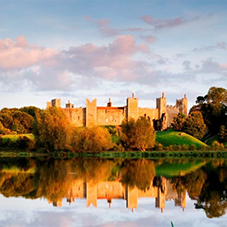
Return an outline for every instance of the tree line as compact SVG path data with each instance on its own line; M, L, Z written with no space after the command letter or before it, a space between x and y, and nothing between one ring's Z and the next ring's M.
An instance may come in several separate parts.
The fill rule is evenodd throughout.
M190 109L188 117L183 114L179 113L173 120L172 127L174 130L181 131L185 132L199 139L207 140L206 139L215 135L218 135L219 142L227 142L227 90L223 88L219 87L211 87L208 92L205 96L198 96L196 100L196 104Z
M100 152L110 150L116 151L129 150L137 150L144 151L158 146L155 142L155 132L150 121L144 117L135 120L131 119L127 121L123 121L121 127L100 127L96 126L87 128L77 127L70 122L63 109L54 107L43 110L36 107L31 106L18 109L16 108L9 109L5 108L0 111L0 134L10 134L33 133L35 137L35 144L25 137L19 138L16 145L20 148L43 148L47 151L64 150L75 152ZM201 140L205 140L210 137L218 134L218 141L222 143L227 141L227 90L223 88L211 87L205 96L198 96L196 100L196 104L191 108L187 117L181 113L174 117L171 126L173 130L185 132ZM0 138L0 146L12 146L9 141L5 144Z
M129 150L139 150L144 151L148 148L153 148L155 143L155 133L150 121L143 117L137 120L131 119L128 121L124 121L121 128L118 132L118 136L120 139L116 142L113 141L114 136L116 136L116 132L110 127L101 127L97 126L91 127L77 127L70 122L65 113L61 108L52 107L38 113L34 122L33 129L37 146L45 148L47 151L60 150L67 150L75 152L100 152L110 150L120 150L124 149Z

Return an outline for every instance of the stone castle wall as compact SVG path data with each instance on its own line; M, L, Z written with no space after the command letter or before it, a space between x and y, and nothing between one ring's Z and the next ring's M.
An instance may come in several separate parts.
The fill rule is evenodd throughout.
M149 120L152 121L154 119L158 119L158 109L144 108L139 108L139 117L145 117Z
M126 118L126 108L124 107L97 107L97 117L98 115L97 124L100 125L121 125L122 121Z
M179 107L175 106L167 106L166 109L166 115L167 121L166 119L167 127L171 127L170 126L173 120L174 116L176 116L179 112Z
M176 116L179 112L187 115L187 108L188 102L185 94L183 99L176 100L176 106L170 106L166 105L166 98L163 92L162 97L156 99L156 108L140 108L138 105L138 98L135 98L133 93L131 97L127 98L126 106L118 107L113 107L110 98L106 107L97 107L97 99L95 99L91 102L86 98L86 108L74 108L74 105L69 102L66 104L66 108L64 108L66 114L72 123L78 126L91 127L97 125L103 126L108 125L121 125L123 120L128 120L132 118L136 120L140 117L146 117L152 124L155 120L157 125L163 124L160 130L163 130L170 126L174 116ZM55 99L50 102L47 102L47 108L53 106L60 107L61 99Z

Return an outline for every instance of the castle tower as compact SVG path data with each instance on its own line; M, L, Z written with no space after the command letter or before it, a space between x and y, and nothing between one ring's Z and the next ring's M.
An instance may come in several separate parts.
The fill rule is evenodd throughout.
M185 189L182 193L181 198L181 205L183 212L186 206L186 191Z
M107 103L107 107L112 107L112 103L110 98L109 97L109 102Z
M91 103L87 98L86 100L86 127L91 127L97 125L97 99L94 99Z
M162 213L165 207L165 194L162 192L160 186L158 189L158 194L155 200L155 206L156 208L160 208Z
M87 183L86 186L86 194L87 202L87 206L88 208L91 204L95 207L97 207L97 184L89 183Z
M156 99L156 107L158 110L158 118L161 119L163 112L165 115L166 111L166 97L164 97L164 93L162 93L162 97Z
M132 210L132 211L136 208L138 208L138 188L134 187L136 188L130 189L129 186L127 186L126 189L126 206L127 208L131 208Z
M47 108L51 107L55 107L60 108L61 106L61 99L55 99L51 100L51 102L47 102L47 107L46 105Z
M186 95L187 94L184 94L184 98L180 99L181 100L176 100L176 105L179 109L179 112L182 113L187 116L188 110L188 101Z
M127 98L126 114L126 118L128 121L131 117L132 118L136 120L138 119L138 98L135 98L134 96L134 92L132 95L132 98L128 97L130 98Z
M74 105L72 103L71 104L69 100L67 104L66 103L66 108L74 108Z
M186 95L187 94L184 94L184 98L182 100L182 107L183 105L182 113L186 115L187 117L188 109L188 101Z

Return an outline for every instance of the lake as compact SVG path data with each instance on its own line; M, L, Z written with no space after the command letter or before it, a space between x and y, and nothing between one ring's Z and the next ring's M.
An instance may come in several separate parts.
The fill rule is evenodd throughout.
M227 206L227 160L221 159L121 159L80 158L65 160L59 160L42 157L38 158L0 158L0 227L25 227L29 226L42 227L100 226L104 227L120 226L124 227L131 226L171 227L171 222L177 227L189 226L204 227L226 226L227 218L225 214Z

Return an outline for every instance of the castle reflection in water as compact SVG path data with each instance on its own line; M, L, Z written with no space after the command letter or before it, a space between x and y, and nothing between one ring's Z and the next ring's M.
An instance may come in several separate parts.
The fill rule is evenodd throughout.
M160 177L155 179L147 189L148 190L141 190L136 187L132 188L128 186L124 187L119 181L107 181L96 183L88 182L90 183L85 182L82 180L77 180L70 188L67 195L66 199L69 204L73 203L77 199L81 199L86 198L87 203L87 207L92 206L97 207L97 201L105 199L110 207L114 199L121 199L126 200L126 207L133 210L138 207L138 198L155 198L155 207L160 209L162 213L164 209L166 201L170 200L174 200L176 206L180 206L184 210L186 203L186 190L183 190L183 192L178 193L173 187L169 180L164 177ZM62 207L62 199L56 201L48 201L55 206Z

